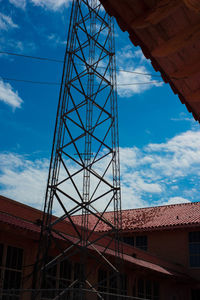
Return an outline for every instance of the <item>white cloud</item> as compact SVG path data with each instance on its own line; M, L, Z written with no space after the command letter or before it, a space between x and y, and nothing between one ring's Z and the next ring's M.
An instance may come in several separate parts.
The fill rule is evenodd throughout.
M143 55L141 50L133 50L133 46L126 46L116 53L117 61L118 68L122 70L127 70L130 72L123 72L117 71L117 82L118 86L117 88L119 96L124 97L131 97L135 94L140 94L153 87L159 87L164 84L158 80L154 79L151 75L143 75L151 72L146 68L149 64L148 60Z
M72 0L29 0L29 2L30 2L36 6L38 6L42 7L46 9L53 10L55 11L61 8L62 7L68 7ZM28 0L9 0L10 3L19 8L24 9L25 9L27 4Z
M25 9L26 5L26 0L9 0L10 3L19 8L24 9Z
M161 174L175 178L179 177L183 177L189 174L195 174L198 170L200 163L200 131L188 131L176 136L165 143L157 144L149 144L146 148L147 153L151 153L152 160L151 164L151 168L158 171ZM160 155L161 152L164 155Z
M18 25L14 23L11 17L4 14L0 12L0 30L6 30L6 31L12 28L18 28Z
M117 72L117 80L118 84L117 88L119 96L124 97L131 97L135 94L139 94L147 90L148 90L154 86L157 87L162 86L162 83L159 82L155 80L150 76L143 76L138 73L146 73L148 72L145 66L138 66L140 67L132 68L127 69L135 73L123 72Z
M188 203L192 202L187 199L182 197L170 197L168 201L161 204L164 205L179 204L184 203Z
M3 82L0 78L0 101L1 101L7 104L13 108L13 109L18 108L20 108L22 103L23 103L23 100L19 97L18 92L13 90L12 86L8 83Z
M71 0L31 0L31 1L34 5L43 7L47 9L54 10L54 11L59 9L64 6L68 7L71 2Z
M48 172L48 161L44 159L45 160L39 160L33 161L29 160L25 157L12 153L6 153L4 154L0 154L0 166L1 168L0 183L3 187L1 193L6 196L21 202L31 205L40 209L42 208L44 197L44 193L46 185L47 176Z
M66 46L67 42L68 41L62 40L61 39L58 35L52 33L52 34L49 35L48 38L51 42L52 46L53 46L57 47L58 45L58 44Z
M199 183L200 175L197 171L200 167L200 132L187 131L170 139L166 143L156 144L150 144L140 150L138 147L120 148L122 200L122 205L123 209L149 206L156 205L162 205L178 203L183 203L200 200L197 197L197 187ZM43 159L32 161L23 156L11 153L0 154L0 183L2 187L1 191L4 195L25 203L41 208L41 203L44 199L48 170L48 159ZM75 191L69 183L64 185L66 189L72 196L75 195ZM76 177L76 182L82 194L82 175ZM101 175L105 167L105 163L99 163L96 170ZM75 171L75 166L71 161L67 161L69 169ZM97 209L102 210L104 199L97 203ZM56 205L53 210L58 213L60 209L59 205ZM93 179L93 183L97 183L97 178ZM102 184L100 192L105 188ZM62 169L59 175L63 176ZM111 174L109 170L108 179ZM187 163L182 163L187 159Z

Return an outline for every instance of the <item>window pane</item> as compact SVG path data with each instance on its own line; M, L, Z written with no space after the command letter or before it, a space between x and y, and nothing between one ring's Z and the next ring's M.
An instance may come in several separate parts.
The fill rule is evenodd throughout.
M192 242L200 242L200 231L196 231L194 232L190 232L189 235L189 240L190 244Z
M139 279L138 282L138 297L141 297L141 299L144 295L144 280L143 279Z
M57 266L56 264L51 267L47 268L46 273L45 271L44 278L42 284L42 288L45 289L56 289L56 276ZM56 292L54 291L43 291L42 294L42 298L48 299L49 298L54 298L56 294ZM54 258L50 257L49 257L47 261L48 262L49 262Z
M191 293L191 300L199 300L200 298L200 290L192 290Z
M103 299L107 300L108 299L107 295L103 293L103 292L108 292L107 285L108 281L106 280L108 280L107 275L108 274L106 270L100 269L98 271L98 288L99 292L102 292L102 293L101 296L102 294Z
M159 283L157 282L153 282L153 291L154 299L158 299L159 295Z
M131 236L125 237L127 236L123 237L122 236L122 241L130 245L134 246L134 237L129 237Z
M23 249L18 248L9 246L7 248L6 265L6 267L9 268L21 270L22 269L23 253Z
M3 244L0 244L0 266L2 266L3 252Z
M16 289L20 289L21 283L21 272L6 270L5 269L4 277L4 281L3 288L6 289L12 289L10 288ZM9 291L8 292L9 294Z
M190 266L193 267L200 267L200 256L191 255L190 258Z
M98 285L101 286L107 287L107 271L102 269L99 269L98 272Z
M189 246L190 255L195 254L200 255L200 243L191 243Z
M71 278L71 263L67 260L63 261L60 264L60 278L62 278L70 280Z
M147 249L147 236L136 236L136 247L138 248L146 251Z
M152 282L150 280L146 280L146 298L148 299L152 299Z
M120 283L119 287L120 291L119 290L120 294L125 295L127 295L127 276L125 274L121 274L120 276L120 280L119 284Z

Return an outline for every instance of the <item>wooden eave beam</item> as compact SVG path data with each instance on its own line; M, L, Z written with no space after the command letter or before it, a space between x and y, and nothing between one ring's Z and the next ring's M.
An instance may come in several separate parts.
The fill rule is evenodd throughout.
M178 70L169 74L169 77L172 79L183 79L188 77L199 72L200 72L200 54L196 57L189 63L186 64L178 68ZM184 64L184 62L182 63Z
M197 101L200 105L200 89L199 89L194 92L185 96L185 97L189 103L191 103L192 106L192 103L197 103Z
M149 26L150 25L155 25L157 24L165 18L167 17L175 11L179 6L183 4L182 1L183 0L162 0L158 2L158 3L155 7L146 12L142 15L138 17L131 22L130 23L131 28L136 29L141 29Z
M192 46L193 43L200 38L200 24L195 24L197 25L190 26L182 31L177 33L177 35L170 39L164 42L159 46L156 47L151 53L153 57L165 57L178 51L189 44Z

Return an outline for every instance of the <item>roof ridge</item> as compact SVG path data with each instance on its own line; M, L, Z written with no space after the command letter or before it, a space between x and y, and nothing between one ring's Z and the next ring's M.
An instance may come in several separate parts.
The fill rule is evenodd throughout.
M149 209L153 208L154 209L162 207L169 207L180 206L191 205L195 205L200 204L200 201L195 201L193 202L180 203L174 204L161 205L155 206L151 206L136 208L122 209L122 213L123 211L142 210ZM107 213L109 213L108 211Z
M149 206L145 207L135 208L122 209L122 214L125 211L135 211L146 210L160 208L170 207L185 206L196 205L200 204L200 201L195 201L193 202L180 203L174 204L161 205L155 206ZM106 214L112 213L115 211L108 211L106 212L104 213ZM76 214L78 215L74 215L73 217L79 217L82 215L80 214Z

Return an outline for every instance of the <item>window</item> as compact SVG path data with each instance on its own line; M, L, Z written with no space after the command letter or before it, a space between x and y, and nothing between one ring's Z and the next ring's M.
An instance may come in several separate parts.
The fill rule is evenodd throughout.
M190 266L193 267L200 267L200 231L196 231L194 232L190 232L189 235L189 256Z
M122 239L122 241L130 245L135 246L135 247L140 249L143 250L147 251L147 236L134 236L136 237L130 236L123 236Z
M3 245L4 244L0 244L0 274L1 282L3 290L2 295L0 292L1 299L4 300L16 300L20 299L20 293L18 292L11 292L10 289L16 289L16 290L21 288L22 275L23 253L23 249L15 247Z
M98 291L101 292L102 292L102 296L104 300L112 300L116 299L116 295L113 294L116 294L127 295L127 276L124 274L120 274L119 276L114 272L110 272L106 270L100 269L98 271Z
M199 300L200 298L200 290L198 289L199 290L196 289L194 290L192 290L191 293L191 300Z
M59 300L69 299L72 300L80 300L80 295L78 290L77 290L80 286L80 281L82 277L84 271L83 265L76 263L72 264L69 260L65 259L65 260L58 261L53 265L47 269L44 275L44 279L42 283L42 289L44 289L41 294L41 299L43 300L54 299L58 292L55 290L60 289L60 293L62 289L66 291L59 296ZM48 258L47 263L53 260L53 256ZM69 286L71 290L66 290ZM70 285L74 282L72 288ZM81 286L84 288L86 286ZM74 287L74 291L72 290Z
M44 280L42 286L43 289L50 289L52 290L46 290L42 292L42 298L43 300L47 299L51 299L55 297L57 293L54 291L52 289L63 289L68 287L72 281L72 264L67 260L63 260L52 266L47 269ZM65 293L59 297L60 300L63 299L69 298L70 293L68 292ZM54 258L50 257L47 261L51 261Z
M138 278L140 279L136 279L134 284L133 287L133 296L136 297L143 299L146 299L159 300L159 283L155 281L143 278Z
M136 242L135 244L136 248L140 248L139 249L147 251L147 236L136 236Z
M57 271L57 267L55 264L54 266L47 268L45 272L44 271L44 276L42 284L42 289L45 289L45 291L42 291L42 299L49 299L54 298L56 294L54 293L56 292L51 289L56 289L56 281ZM50 257L48 258L48 262L49 262L54 258ZM47 290L50 289L52 290Z
M74 286L75 289L78 289L79 288L81 283L81 279L84 278L84 273L85 271L84 266L83 264L75 263L74 268L74 281L77 280L78 280L78 284L77 282ZM75 300L79 300L80 298L80 294L78 290L74 290L76 291L73 291L73 294L72 299ZM83 283L82 286L83 290L85 287L85 283ZM84 298L82 294L82 298L80 299L85 299L85 295L84 294Z
M102 292L102 296L104 300L107 300L108 299L106 294L103 293L106 292L107 292L107 271L102 269L99 269L98 272L98 288L99 292Z
M123 238L122 236L122 241L130 245L134 246L135 245L134 241L134 237L127 236L127 238L125 235Z

